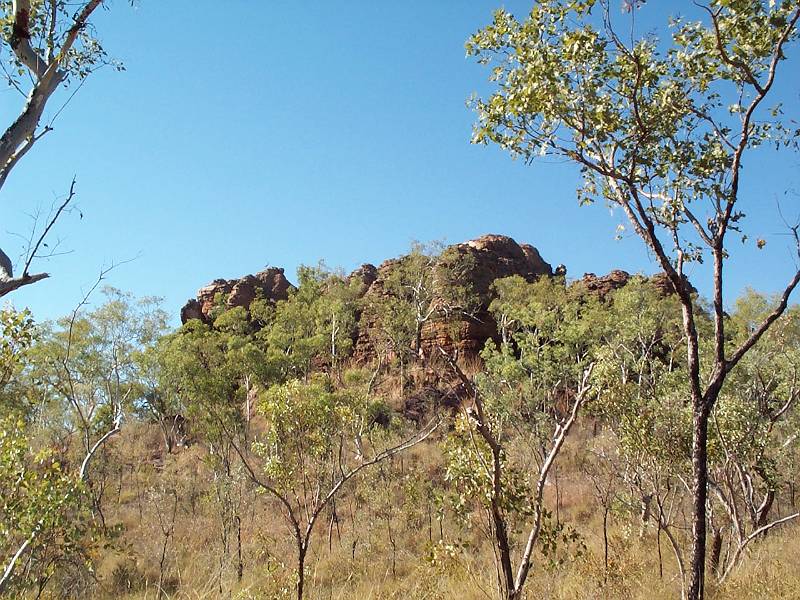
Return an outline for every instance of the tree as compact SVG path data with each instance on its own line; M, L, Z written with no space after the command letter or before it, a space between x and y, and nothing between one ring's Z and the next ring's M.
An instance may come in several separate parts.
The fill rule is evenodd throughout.
M135 360L136 354L163 331L166 316L148 300L133 306L129 297L115 290L108 290L110 301L86 315L82 311L83 303L55 329L42 327L36 329L27 312L0 311L3 337L0 346L0 396L5 400L0 418L0 457L2 512L0 519L3 528L1 593L12 583L17 565L23 556L31 556L31 562L42 562L42 573L36 577L41 591L53 574L54 565L79 549L79 539L90 540L93 536L85 535L95 516L103 520L101 504L103 486L90 468L108 441L120 431L122 413L131 409L140 389ZM88 515L88 499L95 515Z
M683 540L680 532L686 525L676 520L685 501L684 484L692 469L687 459L691 435L691 418L685 400L688 390L685 374L685 341L677 300L672 294L666 295L645 278L635 277L622 288L606 296L603 316L607 325L603 343L597 354L594 377L599 397L592 410L609 429L613 450L601 447L597 457L615 469L628 488L627 504L639 513L641 538L651 523L656 524L659 543L662 532L666 535L676 559L682 598L687 584ZM702 319L701 326L708 327L708 319Z
M270 326L264 330L262 336L270 350L270 358L279 365L285 377L299 376L307 377L314 362L318 367L324 365L334 369L352 350L356 321L356 284L320 265L316 267L301 266L298 270L298 287L291 291L287 300L278 302Z
M419 357L423 357L422 340L422 330L425 324L435 317L440 309L438 299L439 287L437 265L442 249L436 245L426 246L416 242L407 256L403 257L389 274L384 285L387 292L407 310L408 316L402 320L411 324L411 338L413 342L413 349Z
M315 527L324 511L342 491L345 485L364 471L422 442L432 434L438 425L437 420L399 443L387 443L393 436L375 430L381 427L371 418L375 413L375 401L364 392L365 383L357 378L348 386L335 390L329 377L315 377L309 383L296 380L268 389L259 408L269 424L265 436L254 444L253 452L262 459L261 473L257 472L244 452L238 450L252 481L264 492L276 501L294 539L296 551L295 581L298 600L304 597L305 565Z
M42 126L42 120L48 103L60 87L80 86L84 79L101 66L111 64L122 70L121 65L110 60L93 31L90 20L95 11L104 4L104 0L89 0L76 3L66 0L3 0L0 4L0 24L2 41L9 49L1 64L8 86L26 99L18 116L8 125L0 138L0 188L1 190L12 170L40 139L53 130L54 118ZM45 273L30 275L28 269L39 245L31 251L22 274L14 279L8 257L0 250L5 276L0 282L0 295L4 295L20 287L47 278ZM74 194L74 181L68 198L46 226L42 238L46 235Z
M798 378L800 371L800 312L795 305L784 314L751 350L727 380L713 415L713 426L710 436L713 450L710 456L710 486L713 496L722 506L722 523L713 529L711 564L720 582L728 578L750 543L764 536L770 529L800 516L796 511L775 515L789 471L786 459L797 454L796 425L793 420L800 389ZM774 309L774 299L749 291L737 301L735 312L730 317L729 330L737 343L764 319L764 314ZM726 533L732 546L726 557L720 552Z
M667 49L653 36L623 42L613 28L608 7L597 1L542 0L522 22L506 11L497 11L493 23L470 37L466 51L486 65L496 60L491 77L497 87L488 99L474 101L478 117L473 142L495 143L528 161L545 154L565 157L580 166L584 179L578 195L585 203L601 198L622 210L630 224L656 258L680 300L687 349L686 374L693 417L693 540L689 597L694 600L704 597L708 486L708 419L728 375L787 308L789 297L800 281L800 269L795 271L775 306L740 344L731 350L726 343L723 278L731 237L740 233L744 215L740 191L745 157L764 143L795 147L798 135L779 108L764 105L783 69L789 47L797 41L800 6L795 0L747 2L713 1L700 7L704 21L674 21L671 44ZM696 309L684 268L688 262L710 259L713 283L711 344L714 349L701 361L701 336L696 325ZM791 228L800 256L797 224ZM595 19L595 8L603 12Z
M213 500L219 511L219 566L216 573L218 592L223 594L223 579L230 549L231 536L235 527L238 541L246 480L244 470L239 467L236 448L249 444L249 424L255 387L269 385L277 375L266 355L262 343L253 336L245 309L238 307L217 315L213 327L196 320L190 321L177 331L160 339L156 355L158 382L156 388L160 394L177 399L186 410L185 416L191 425L192 432L208 449L207 461L213 472ZM241 577L243 569L240 553L236 576Z
M15 566L27 552L35 552L51 544L58 545L59 555L69 553L69 547L79 535L84 514L78 518L82 497L82 485L71 474L67 473L51 451L45 448L32 452L24 421L6 417L0 421L0 496L4 500L0 506L0 531L2 539L0 543L0 559L2 563L0 575L0 594L4 594L14 584ZM35 578L49 578L51 565L46 565L42 573Z
M463 513L474 501L487 513L490 537L494 545L499 595L505 600L521 600L533 563L533 551L548 536L547 550L551 550L559 537L563 541L574 540L573 532L563 532L558 525L549 527L550 514L544 503L544 487L581 409L592 395L591 375L594 365L595 340L602 330L594 319L597 301L582 300L565 287L563 279L543 279L530 284L518 276L497 280L494 285L498 297L489 305L496 322L515 325L498 349L490 339L482 354L487 369L472 382L449 357L442 353L467 390L474 405L466 409L450 439L447 478L456 488L456 510ZM519 545L513 539L514 532L527 530ZM515 562L515 550L518 546L520 550ZM515 444L522 447L515 453Z
M118 432L124 414L132 412L144 393L145 387L141 373L140 354L153 345L166 329L167 315L159 306L159 299L146 298L135 301L130 294L108 287L103 290L108 300L104 304L91 311L84 310L88 297L67 317L62 319L54 326L43 327L41 338L32 350L32 365L27 375L44 397L43 405L53 411L51 415L43 414L39 418L49 418L54 427L63 427L67 436L77 432L80 447L87 456Z
M104 523L102 508L104 481L94 477L91 468L107 442L121 430L123 414L132 410L143 389L136 357L165 330L166 316L153 298L134 303L129 295L107 287L108 302L93 311L83 311L89 295L56 327L41 327L35 342L31 332L32 322L24 313L4 313L4 338L0 360L9 379L2 382L16 398L17 422L29 424L26 431L12 432L17 426L13 420L5 420L2 428L10 430L4 438L5 470L30 483L30 497L18 504L28 503L34 515L11 526L18 544L0 580L0 592L12 577L16 564L23 555L45 544L48 536L67 525L77 528L79 521L69 522L66 511L80 511L87 493L94 513ZM31 441L34 426L61 440L66 446L62 456L56 456L52 449L35 450ZM36 399L36 404L24 401L26 392ZM42 467L37 471L30 466L36 461ZM41 521L35 521L37 514L43 516Z
M260 332L251 332L244 309L229 310L216 317L213 327L194 320L161 341L162 388L176 392L187 405L189 417L203 434L226 474L231 468L231 458L238 457L245 474L261 493L276 503L294 541L296 565L294 575L298 599L303 599L305 580L305 563L319 519L351 480L370 468L427 439L437 427L438 421L392 445L392 436L379 434L374 416L382 404L370 395L369 385L358 373L312 374L312 362L321 361L333 367L351 345L355 291L349 283L320 269L301 268L299 288L285 301L278 303L270 322ZM264 418L265 424L251 439L247 425L252 397L255 412Z
M361 321L376 324L372 335L385 356L396 359L400 366L399 373L402 394L405 383L405 367L408 361L416 358L422 360L426 358L423 343L423 333L426 326L433 322L442 322L457 316L472 318L480 302L466 276L474 264L472 257L460 255L455 247L443 248L440 242L425 244L414 242L408 254L392 262L386 269L386 276L379 280L381 287L379 293L369 293L364 298L366 318Z

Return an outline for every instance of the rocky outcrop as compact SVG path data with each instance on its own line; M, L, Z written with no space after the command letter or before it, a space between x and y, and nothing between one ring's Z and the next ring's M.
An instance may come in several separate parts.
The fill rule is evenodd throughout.
M497 339L497 326L487 309L494 296L492 286L495 280L516 275L531 283L541 276L566 276L566 268L560 264L555 272L534 246L518 243L510 237L501 235L485 235L478 238L444 248L438 263L450 274L447 285L463 288L469 298L469 310L441 310L422 327L420 342L424 353L429 356L440 347L448 351L457 350L461 356L477 356L488 339ZM256 274L229 280L219 278L198 291L196 298L189 300L181 310L181 321L185 323L193 318L210 324L213 311L220 306L249 308L254 299L261 298L273 303L287 298L292 287L281 268L270 268ZM358 296L364 299L362 306L379 305L387 297L386 283L397 269L404 268L409 256L386 260L379 267L369 264L362 265L348 276L348 281L358 284ZM354 347L354 360L363 363L376 359L385 343L381 341L379 315L375 311L365 310L356 315L358 323ZM615 270L601 277L589 272L573 283L579 293L593 293L602 300L628 283L632 277L627 271ZM650 279L664 295L673 293L673 287L663 272ZM443 295L433 303L447 304Z
M184 324L193 319L204 320L204 315L202 309L202 304L196 299L191 299L181 308L180 315L181 323Z
M576 281L573 285L579 290L594 294L602 301L610 293L623 287L630 281L632 277L628 272L621 270L614 270L604 276L598 276L593 273L586 273L581 280ZM665 272L660 272L648 278L650 282L662 296L667 296L674 293L675 289L672 283ZM689 289L692 294L696 293L696 289L690 285Z
M446 261L449 272L455 274L456 280L451 283L469 288L472 305L469 316L457 311L446 316L441 315L426 322L422 330L421 344L424 352L430 354L440 347L449 352L457 350L463 355L477 355L487 340L497 336L497 326L487 309L493 297L491 286L496 279L517 275L528 281L533 281L543 275L552 276L552 268L541 256L536 248L527 244L519 244L510 237L501 235L486 235L476 239L447 247L442 254L442 261ZM377 357L378 324L374 315L366 313L360 322L354 355L357 362L367 362ZM377 270L375 279L364 294L367 301L385 294L384 283L394 269L401 267L404 258L387 260Z
M576 281L573 285L579 290L587 292L596 295L600 300L604 300L608 294L625 286L629 281L631 276L628 272L621 270L613 270L608 275L602 276L598 276L593 273L586 273L581 280Z
M212 312L218 302L222 302L228 308L241 307L248 308L255 299L262 298L274 303L288 298L288 292L294 286L286 279L283 268L272 267L253 275L247 275L238 279L217 279L199 290L196 299L189 300L181 310L181 320L183 324L192 319L198 319L209 324L212 319Z
M552 266L543 260L536 248L528 244L519 244L508 236L490 234L447 248L450 252L455 253L462 265L467 266L462 271L464 276L470 283L473 289L480 297L482 304L489 305L491 284L497 279L517 275L531 282L543 275L552 276Z
M661 272L650 277L650 280L656 289L659 290L662 295L665 296L675 293L675 288L665 272ZM689 294L696 294L697 290L689 283L685 275L683 277L685 283L689 284Z
M374 265L367 263L362 265L348 276L348 282L358 281L360 284L360 295L365 294L373 283L378 279L378 269Z

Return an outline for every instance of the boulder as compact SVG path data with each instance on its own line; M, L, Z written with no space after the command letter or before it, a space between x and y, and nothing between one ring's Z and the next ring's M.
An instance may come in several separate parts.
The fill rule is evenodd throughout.
M247 275L238 279L217 279L199 290L195 299L189 300L181 310L181 322L185 323L191 319L198 319L210 324L212 311L218 301L223 301L228 308L241 307L248 308L255 299L261 297L273 303L287 299L289 291L294 286L286 279L283 268L271 267L254 275Z
M585 291L596 295L601 301L605 299L608 294L625 286L632 276L627 272L622 270L614 270L604 276L598 276L593 273L586 273L581 280L576 281L573 285L580 290L585 289Z
M470 316L459 314L451 315L447 318L440 316L427 322L423 327L421 344L424 353L429 354L440 347L448 352L458 351L462 356L476 356L489 338L497 338L497 327L487 309L494 296L491 287L496 279L517 275L531 282L544 275L553 276L552 268L541 256L536 248L527 244L519 244L508 236L490 234L462 243L447 247L442 254L447 263L458 276L457 284L466 285L475 296L473 303L475 309ZM354 355L357 362L368 362L377 358L377 329L379 325L375 316L365 313L360 322ZM386 260L377 270L376 276L365 295L367 299L385 294L384 282L393 270L399 267L405 258Z

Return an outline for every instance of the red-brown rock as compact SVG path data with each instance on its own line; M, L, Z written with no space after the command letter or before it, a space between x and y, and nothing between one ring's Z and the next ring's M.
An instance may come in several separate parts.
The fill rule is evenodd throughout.
M193 318L199 319L207 323L211 322L211 313L217 301L222 298L228 308L241 307L248 308L254 299L261 297L273 303L278 301L287 299L289 290L293 287L284 275L284 269L272 267L253 275L248 275L241 278L228 280L218 279L200 289L197 294L197 298L189 300L181 310L181 318L182 324Z
M586 291L597 295L600 300L604 300L607 295L612 292L623 287L627 284L631 277L628 272L620 270L613 270L607 275L599 277L593 273L586 273L581 280L577 281L574 285L580 288L585 288Z
M496 279L517 275L528 281L533 281L543 275L552 276L551 266L542 259L537 249L527 244L521 245L508 236L496 235L486 235L476 239L447 247L443 255L461 280L454 283L468 286L475 295L475 310L472 316L456 315L447 319L439 318L429 321L423 326L421 343L424 353L429 354L440 347L448 351L457 350L463 355L477 356L487 340L497 336L497 327L487 309L493 297L491 286ZM374 315L365 314L360 323L354 354L357 362L366 362L377 358L376 340L378 324ZM386 260L377 270L377 276L366 293L367 297L374 296L378 297L386 293L383 283L392 271L400 265L404 258Z

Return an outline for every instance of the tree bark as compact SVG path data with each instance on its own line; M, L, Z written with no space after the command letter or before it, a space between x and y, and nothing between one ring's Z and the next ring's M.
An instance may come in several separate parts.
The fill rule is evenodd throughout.
M693 482L692 495L692 535L691 576L688 594L689 600L702 600L704 596L706 545L707 530L706 519L706 510L708 481L707 458L707 439L709 411L704 401L701 400L694 405L692 459Z
M304 588L304 567L307 548L305 544L301 544L298 549L297 582L297 600L303 600Z
M0 297L8 294L16 290L21 287L35 283L49 277L49 274L45 273L38 273L40 274L26 275L19 277L0 281Z

